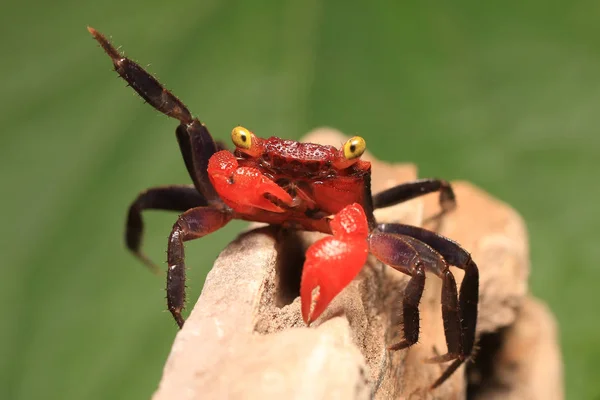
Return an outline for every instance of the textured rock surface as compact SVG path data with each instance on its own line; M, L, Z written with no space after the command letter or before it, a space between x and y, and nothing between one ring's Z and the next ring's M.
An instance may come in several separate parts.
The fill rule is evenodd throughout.
M308 329L301 320L298 290L303 250L320 235L304 233L300 235L262 227L242 234L222 252L208 276L202 294L173 346L155 399L262 398L334 399L391 398L465 398L467 391L465 368L461 367L444 385L434 391L425 390L443 371L445 365L425 364L423 360L445 351L440 302L440 280L429 274L421 306L421 334L419 343L407 351L388 352L385 347L398 335L401 321L401 300L407 277L370 259L363 271L332 303L324 314ZM500 349L494 350L492 359L498 360L492 377L474 368L469 375L477 381L477 395L498 395L497 382L509 387L503 393L518 398L562 399L562 371L553 319L546 309L527 297L527 279L529 272L527 237L522 219L509 207L467 183L454 184L459 206L437 226L422 222L439 210L436 193L376 212L378 221L409 223L435 229L459 242L471 252L481 271L479 334L502 331ZM366 156L373 162L373 193L416 177L416 168L409 164L389 165ZM307 135L306 141L338 145L345 140L337 131L322 129ZM459 284L462 276L461 270L453 269ZM553 379L554 386L543 385L547 379ZM481 348L482 355L493 351Z
M499 348L491 354L490 366L491 370L481 381L481 376L475 376L471 381L479 382L480 386L474 397L478 400L490 399L494 400L507 399L513 400L524 399L541 399L558 400L564 398L562 362L558 346L558 340L556 323L548 308L537 300L527 296L520 306L514 323L501 331L493 341L499 340Z

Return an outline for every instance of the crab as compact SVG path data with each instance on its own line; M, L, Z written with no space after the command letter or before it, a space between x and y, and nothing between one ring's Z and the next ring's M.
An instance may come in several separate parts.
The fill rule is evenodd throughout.
M389 350L405 349L418 342L420 321L418 308L424 287L426 271L442 279L441 300L447 353L431 358L429 362L452 362L430 388L437 388L462 364L471 357L474 348L478 308L479 272L469 253L454 241L424 228L396 223L378 223L373 215L375 209L394 205L430 193L438 192L441 211L435 216L439 218L456 207L456 201L451 185L442 179L423 179L398 185L374 195L370 192L371 164L361 158L366 148L366 140L357 136L350 138L339 148L272 137L265 139L238 125L230 134L236 150L229 152L223 144L214 141L206 126L191 114L184 104L138 64L120 54L104 35L88 26L90 33L112 60L116 72L148 103L162 113L179 121L175 132L184 162L193 184L156 187L142 191L130 206L126 223L125 239L127 248L150 268L157 268L141 250L143 227L142 212L148 208L181 212L168 238L167 259L167 306L180 329L184 326L185 286L184 242L203 237L221 228L233 219L261 222L289 229L320 232L328 235L314 243L307 249L300 288L302 318L308 326L321 315L335 296L355 278L371 253L383 263L410 277L403 296L403 340L388 346ZM463 269L464 275L459 292L450 265Z

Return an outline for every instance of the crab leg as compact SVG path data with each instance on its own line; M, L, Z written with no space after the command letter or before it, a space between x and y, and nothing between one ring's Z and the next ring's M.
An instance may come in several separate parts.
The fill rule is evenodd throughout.
M217 151L224 148L221 144L215 143L205 125L195 119L189 124L180 124L176 129L176 137L188 172L196 188L205 198L210 199L209 203L217 206L221 204L220 199L209 181L207 171L208 161L213 154Z
M381 192L373 196L373 205L375 209L379 208L388 207L400 203L431 193L440 191L439 202L441 207L441 211L429 219L438 219L446 213L453 210L456 206L456 201L454 193L450 183L444 180L436 179L422 179L401 184Z
M227 224L232 219L232 214L228 212L209 207L197 207L187 211L180 216L175 224L169 237L169 242L167 252L168 271L167 272L167 295L168 307L173 316L180 328L183 326L184 322L181 312L185 305L185 283L184 242L202 237L217 230Z
M447 263L439 253L425 243L408 236L374 232L369 239L370 250L379 260L395 269L412 277L405 291L403 303L404 327L404 340L391 346L390 350L399 350L410 346L418 342L419 328L419 316L418 305L423 291L425 280L425 271L430 272L442 279L442 312L447 345L454 355L459 349L461 328L459 318L456 283Z
M448 264L453 265L464 270L464 275L461 285L458 300L458 308L460 328L458 333L453 327L454 323L447 323L444 315L444 322L448 349L448 353L430 361L435 362L454 361L436 381L432 386L433 389L443 383L472 353L475 341L479 291L479 272L469 253L455 242L436 233L414 226L398 224L379 224L378 230L385 233L408 236L426 244L440 254ZM442 300L444 307L453 308L451 303L453 295L448 294L448 296L442 295Z
M186 167L197 189L202 194L209 204L219 207L223 205L219 197L210 183L207 172L208 159L219 149L205 125L191 115L190 111L179 99L166 89L151 75L138 64L120 54L110 42L99 32L88 26L88 30L99 43L112 60L116 72L147 102L157 110L166 115L180 121L176 134Z
M350 204L334 216L330 223L332 235L318 240L308 248L302 274L300 291L302 314L304 320L308 325L318 318L335 296L353 280L367 260L368 252L367 238L368 234L368 224L364 211L359 204ZM318 288L318 293L314 292Z
M251 207L279 213L285 210L275 203L271 200L276 200L287 205L292 205L293 199L284 189L268 178L257 169L250 167L240 167L234 155L228 151L221 151L214 154L209 161L208 169L209 177L213 185L218 191L225 202L237 212L251 212Z
M151 188L139 193L135 201L130 205L126 222L125 237L125 241L128 249L148 267L156 273L160 270L141 250L141 244L143 233L144 225L142 217L142 211L149 209L156 209L182 212L195 207L206 205L206 201L198 192L194 186L184 185L174 185L168 186Z

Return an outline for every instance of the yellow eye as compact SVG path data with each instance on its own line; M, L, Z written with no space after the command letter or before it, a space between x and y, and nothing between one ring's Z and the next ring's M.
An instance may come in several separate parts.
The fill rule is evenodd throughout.
M250 149L251 146L252 136L251 132L245 128L240 126L238 126L233 129L231 134L233 143L238 147L244 149Z
M351 160L359 157L363 154L366 149L366 142L362 137L356 136L351 138L344 144L343 149L343 154L346 159Z

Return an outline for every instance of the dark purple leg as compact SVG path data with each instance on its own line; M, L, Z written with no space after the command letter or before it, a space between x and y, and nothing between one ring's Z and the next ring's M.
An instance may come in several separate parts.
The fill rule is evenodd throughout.
M217 230L225 225L231 220L232 216L229 212L216 209L209 207L198 207L189 210L182 214L174 225L169 240L167 254L168 269L167 276L167 295L168 307L179 327L183 326L184 320L180 313L184 309L185 303L185 267L184 242L194 239L202 237Z
M454 193L450 183L444 180L436 179L422 179L411 182L404 183L383 191L373 196L373 205L375 209L387 207L410 200L414 198L438 191L440 192L439 200L441 211L428 219L437 219L441 217L446 213L453 210L456 206L456 201Z
M224 209L224 205L209 181L207 169L209 159L219 148L214 141L207 128L198 119L193 117L185 105L169 91L162 86L156 79L136 63L120 54L101 33L88 26L89 31L111 58L116 71L142 98L157 110L180 121L176 134L187 169L196 187L209 204Z
M439 253L449 265L453 265L464 270L464 275L458 300L458 307L460 326L459 344L451 344L450 340L455 341L456 339L448 339L448 354L438 357L433 361L444 361L455 360L432 386L434 388L441 384L471 355L475 342L479 295L479 272L469 253L457 243L445 237L428 230L414 226L398 224L380 224L377 229L381 232L409 236L425 243ZM442 301L449 302L451 297L450 293L447 298L443 294ZM445 307L451 312L453 305L447 303Z
M418 342L420 327L420 316L418 307L423 293L425 282L425 273L422 264L417 262L409 268L411 277L405 289L403 300L403 319L404 339L397 343L388 346L388 350L398 350L406 348ZM395 266L395 269L400 270L399 266Z
M375 232L369 237L370 252L376 256L379 260L395 269L412 277L405 290L403 302L404 330L404 340L389 347L392 350L399 350L410 346L418 342L419 330L419 314L418 307L424 287L425 279L425 271L433 273L442 279L443 283L442 290L443 305L442 310L447 343L449 348L457 350L460 343L460 334L461 330L457 302L457 291L455 281L444 258L430 246L411 237L402 235Z
M153 209L182 212L195 207L206 205L206 202L193 185L173 185L172 186L158 187L148 189L140 193L136 199L129 207L126 224L125 235L125 240L127 248L153 271L158 274L159 269L141 250L141 245L144 227L142 216L143 210Z

